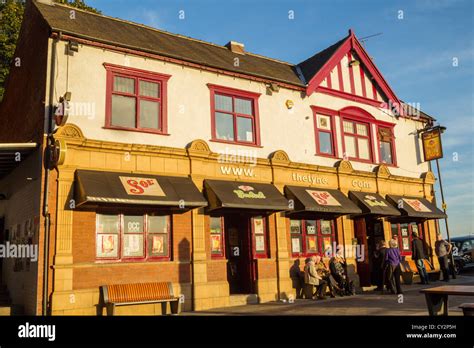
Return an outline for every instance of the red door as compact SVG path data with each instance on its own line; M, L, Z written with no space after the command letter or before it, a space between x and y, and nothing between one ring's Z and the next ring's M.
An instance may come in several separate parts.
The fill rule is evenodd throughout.
M368 251L367 235L367 231L365 218L358 218L354 220L355 232L355 236L357 240L357 244L364 248L364 255L363 260L357 262L357 272L359 276L360 282L360 286L371 286L370 273L370 267Z

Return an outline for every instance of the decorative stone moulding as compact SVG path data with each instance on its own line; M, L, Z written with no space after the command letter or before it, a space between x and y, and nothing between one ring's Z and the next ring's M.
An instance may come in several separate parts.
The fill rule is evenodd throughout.
M429 184L434 184L436 182L436 178L434 174L430 171L423 173L421 176L422 179L424 179L424 183Z
M186 149L189 155L200 156L208 156L212 153L211 152L209 145L204 140L200 139L196 139L187 145Z
M272 164L275 163L284 164L288 164L291 162L289 156L285 151L282 150L278 150L270 154L269 158Z
M351 163L349 162L351 161L342 160L336 163L337 172L338 171L340 173L351 173L353 172L353 168Z
M377 177L385 178L389 178L391 174L388 168L385 164L382 164L375 168L375 170Z
M66 138L81 139L81 140L85 138L83 133L81 129L76 125L71 123L68 123L57 130L55 134L54 133L55 138L57 137Z

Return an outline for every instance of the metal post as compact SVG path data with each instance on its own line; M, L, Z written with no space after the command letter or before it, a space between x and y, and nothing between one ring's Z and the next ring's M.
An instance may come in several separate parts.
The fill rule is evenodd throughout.
M446 215L445 219L444 217L448 241L451 244L450 234L448 224L448 218L446 212L446 206L444 196L442 181L439 163L439 159L436 159L436 163L438 175L440 190L442 203L442 207L443 211ZM451 251L450 255L450 259L452 268L453 270L455 266L453 255ZM453 272L453 278L456 278L455 272Z

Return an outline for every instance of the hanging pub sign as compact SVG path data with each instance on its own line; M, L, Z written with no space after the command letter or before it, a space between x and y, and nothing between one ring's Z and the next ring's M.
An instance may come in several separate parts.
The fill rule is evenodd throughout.
M423 149L425 161L429 161L438 159L443 157L442 147L441 140L441 132L439 128L438 128L422 133L422 137Z

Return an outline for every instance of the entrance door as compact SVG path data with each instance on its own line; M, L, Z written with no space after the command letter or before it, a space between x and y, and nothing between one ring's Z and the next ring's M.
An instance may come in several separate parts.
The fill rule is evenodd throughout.
M359 245L364 246L364 259L360 262L357 263L357 271L359 275L361 286L368 286L372 285L371 277L372 273L372 257L375 250L376 244L379 240L384 239L383 229L383 225L381 220L369 216L365 218L360 218L355 220L355 234Z
M254 290L254 286L252 278L252 253L249 221L249 217L241 214L229 214L224 217L225 224L226 246L226 254L228 255L227 276L230 287L230 294L251 294Z

